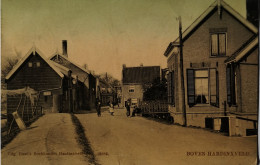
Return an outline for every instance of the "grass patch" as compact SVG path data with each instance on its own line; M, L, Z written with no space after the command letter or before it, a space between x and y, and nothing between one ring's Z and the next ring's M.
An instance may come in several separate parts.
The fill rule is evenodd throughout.
M7 134L9 130L10 126L11 125L7 125L3 128L1 128L1 149L2 149L8 144L21 132L17 124L16 125L16 121L14 121L9 135ZM29 128L31 124L35 122L37 120L42 116L44 115L42 115L37 117L33 119L32 118L29 122L25 122L26 127Z
M82 125L78 119L74 114L71 114L72 121L75 126L75 129L78 136L77 137L77 141L82 148L82 150L85 155L88 159L89 163L96 165L100 165L97 161L95 157L94 153L92 149L89 141L86 137L84 129Z

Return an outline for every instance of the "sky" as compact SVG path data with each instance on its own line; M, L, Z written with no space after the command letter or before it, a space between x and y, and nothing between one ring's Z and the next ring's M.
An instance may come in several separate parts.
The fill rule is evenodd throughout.
M67 40L68 44L68 55L70 59L82 66L87 63L88 68L98 74L107 72L121 81L122 65L131 66L139 66L141 63L145 66L151 66L156 65L165 68L167 61L163 54L169 43L178 37L178 22L176 18L182 16L183 31L214 2L214 0L2 0L1 21L1 57L12 56L18 54L25 55L34 44L48 58L58 50L62 54L62 40ZM246 16L246 0L224 0L244 17Z

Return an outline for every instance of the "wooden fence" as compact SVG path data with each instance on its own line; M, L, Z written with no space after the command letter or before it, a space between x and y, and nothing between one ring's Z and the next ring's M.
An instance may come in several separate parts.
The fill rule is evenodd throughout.
M168 110L168 103L165 101L141 101L138 108L140 109L142 116L147 117L151 117L155 118L162 119L166 120L172 123L173 122L173 118L170 114Z

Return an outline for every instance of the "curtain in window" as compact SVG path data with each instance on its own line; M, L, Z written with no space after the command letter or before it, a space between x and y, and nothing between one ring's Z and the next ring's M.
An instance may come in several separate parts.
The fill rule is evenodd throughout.
M219 34L219 55L226 55L226 35L224 34Z
M217 56L218 54L218 35L216 34L212 34L211 37L211 55L213 56Z

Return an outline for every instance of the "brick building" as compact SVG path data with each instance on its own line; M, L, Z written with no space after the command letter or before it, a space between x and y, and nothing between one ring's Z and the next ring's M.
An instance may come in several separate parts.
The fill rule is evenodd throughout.
M168 93L169 109L176 123L184 124L186 115L187 125L205 127L205 118L210 117L215 117L227 115L232 111L248 112L253 113L255 119L257 112L257 93L251 92L244 92L251 87L257 92L258 63L258 47L254 44L258 43L258 29L250 22L239 14L224 1L216 1L182 33L183 43L183 62L185 94L185 105L183 106L180 73L179 38L170 43L164 54L167 58L167 64L169 69L168 82L170 84L170 89ZM239 102L231 101L230 92L230 84L227 76L231 75L229 64L234 62L240 64L241 74L241 82L237 81L238 85L242 87L240 92L242 94L235 97L240 97ZM255 60L255 62L249 61L245 63L241 64L241 59ZM186 113L182 112L184 106L186 107ZM224 102L229 103L226 109ZM251 93L254 98L249 100ZM231 60L239 57L238 61ZM248 54L253 54L247 59ZM232 92L235 93L233 87L232 83ZM232 95L233 100L236 95ZM231 82L234 83L234 77ZM249 84L248 80L253 82ZM250 129L253 125L248 126ZM246 75L247 72L251 74Z
M156 79L160 79L161 69L160 71L160 66L147 66L131 67L127 67L123 64L122 75L122 97L121 106L123 106L124 107L128 99L129 100L130 100L132 105L136 105L139 102L143 100L143 90L144 86L150 86Z

